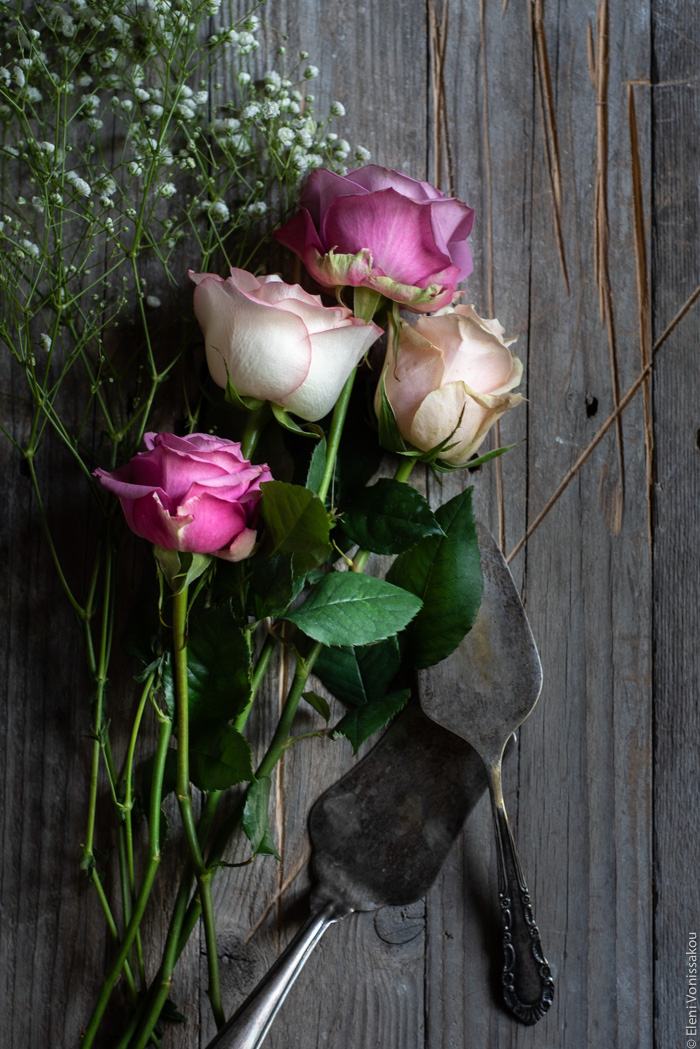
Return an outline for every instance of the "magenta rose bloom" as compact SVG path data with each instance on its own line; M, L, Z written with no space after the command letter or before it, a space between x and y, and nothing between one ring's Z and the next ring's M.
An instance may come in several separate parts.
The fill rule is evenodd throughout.
M147 450L134 456L128 464L111 472L98 469L94 472L104 486L119 497L128 525L134 533L161 547L186 552L211 554L230 561L240 561L251 554L256 540L256 529L261 483L273 479L267 465L253 465L241 456L240 444L206 434L193 434L182 438L172 434L147 433L143 438Z
M375 165L370 165L341 176L326 169L313 170L302 193L299 212L275 233L276 239L300 256L312 277L324 287L354 286L370 288L416 312L434 311L452 303L456 285L471 273L473 266L467 239L473 227L474 211L457 198L447 198L432 185Z

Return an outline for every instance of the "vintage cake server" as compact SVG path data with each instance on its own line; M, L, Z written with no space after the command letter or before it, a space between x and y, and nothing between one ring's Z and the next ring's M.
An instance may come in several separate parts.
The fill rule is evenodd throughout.
M282 1002L313 949L329 925L356 911L369 911L385 906L406 905L423 897L435 879L469 811L486 789L486 778L479 758L467 743L428 720L414 702L398 718L374 749L316 802L310 814L309 828L314 850L312 863L318 884L312 894L312 915L256 988L210 1043L208 1049L259 1049Z
M506 812L501 783L501 763L506 742L533 709L542 688L542 672L538 653L520 598L501 551L487 529L479 525L479 539L484 585L482 600L474 626L448 661L419 673L420 700L424 711L436 722L469 742L481 756L488 775L496 833L500 901L504 934L504 959L503 980L505 1001L516 1016L527 1024L535 1024L547 1011L552 1003L554 986L550 967L544 956L530 898ZM460 676L455 680L454 661L460 661Z

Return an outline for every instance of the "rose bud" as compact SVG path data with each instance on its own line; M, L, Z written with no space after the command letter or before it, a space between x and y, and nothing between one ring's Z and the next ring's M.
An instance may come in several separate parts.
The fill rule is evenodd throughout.
M215 274L189 273L197 285L194 295L194 310L204 335L208 366L213 380L224 389L229 378L238 394L272 401L310 422L320 419L333 408L349 375L382 332L380 328L354 317L346 306L324 307L319 296L309 294L297 285L288 285L276 276L256 277L246 271L232 268L230 277L225 280Z
M491 427L506 411L524 400L520 394L509 392L520 383L523 363L508 349L514 340L503 341L504 330L497 320L482 320L472 306L461 305L431 317L420 318L413 327L401 321L397 360L390 341L383 372L386 394L392 407L401 437L418 450L430 452L447 439L447 445L440 453L439 460L454 466L465 466L482 443ZM375 397L375 409L379 417L381 407L381 379Z
M276 239L300 256L309 273L323 287L353 286L370 288L416 312L430 312L452 303L456 285L471 273L473 266L467 239L473 227L474 211L457 198L447 198L430 184L375 165L367 165L343 177L323 168L312 172L301 195L299 212L275 233Z
M182 438L172 434L147 433L143 438L147 450L134 456L128 464L111 472L98 469L94 473L106 488L118 496L128 524L133 532L158 546L183 552L212 554L229 561L241 561L252 553L256 540L256 529L261 483L273 479L267 465L253 465L241 456L240 444L206 434L193 434Z

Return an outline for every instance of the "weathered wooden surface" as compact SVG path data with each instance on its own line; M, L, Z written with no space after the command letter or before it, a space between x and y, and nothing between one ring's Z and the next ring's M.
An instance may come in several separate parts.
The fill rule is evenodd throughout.
M686 1033L687 941L699 924L697 728L700 502L699 307L665 330L700 282L698 183L700 10L693 0L515 1L439 0L352 4L332 0L271 1L266 10L271 54L285 32L289 53L303 47L321 69L316 96L346 103L345 135L369 147L376 162L440 182L478 209L469 299L519 337L528 404L503 421L501 442L521 442L502 462L502 499L493 466L473 476L480 512L504 538L508 552L537 524L512 563L542 655L546 685L506 771L507 800L557 989L552 1011L533 1029L520 1028L500 1007L495 876L488 808L479 806L424 904L353 917L331 929L299 979L269 1036L270 1049L462 1049L692 1046ZM98 987L108 947L96 899L78 869L89 756L87 700L79 636L56 583L26 479L6 442L0 446L5 511L0 524L3 693L0 717L0 1045L75 1047ZM275 825L284 860L222 875L216 889L227 1010L237 1006L306 915L305 818L310 802L350 764L349 745L312 740L289 751L276 779ZM204 1045L213 1032L196 944L181 960L173 997L192 1022L167 1031L166 1049ZM90 525L75 510L82 498L63 457L41 463L64 543L73 535L77 569ZM579 468L539 525L538 515L640 373L651 339L658 347L646 402L641 391ZM442 486L428 485L435 504L453 495L466 479L450 474ZM257 725L261 740L269 733L278 696L270 691L268 724ZM645 295L638 295L644 250L648 260ZM13 390L13 377L1 362L3 391ZM630 98L636 115L637 143L630 140ZM640 186L635 220L634 171Z

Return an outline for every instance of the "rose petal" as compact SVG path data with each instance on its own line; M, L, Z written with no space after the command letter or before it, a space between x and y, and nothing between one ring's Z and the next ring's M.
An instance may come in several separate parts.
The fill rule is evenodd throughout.
M443 198L442 192L429 183L414 179L402 173L376 165L367 165L361 168L348 172L347 177L348 181L360 186L368 191L373 192L390 188L396 190L403 196L418 201L434 200Z
M280 403L305 380L311 361L311 344L303 321L293 313L275 310L240 291L230 281L220 282L204 279L195 290L194 301L195 313L204 333L208 365L215 382L225 389L228 373L235 388L241 395L250 395ZM280 361L280 345L284 345L284 365Z
M450 265L450 259L437 248L431 222L429 205L420 204L401 196L393 188L362 197L348 197L335 201L328 207L322 223L321 238L327 248L336 248L341 252L353 254L369 247L372 252L375 271L400 283L420 286L433 282L434 276Z
M303 385L285 400L284 406L309 421L315 421L326 415L334 406L350 374L376 339L383 333L377 325L357 322L331 331L319 332L311 336L312 348L312 360L307 378Z
M251 555L254 549L257 537L256 529L245 528L227 548L215 551L215 556L231 562L237 562L245 559Z

